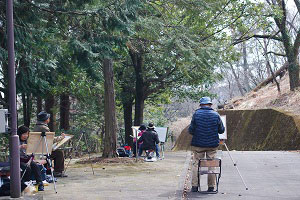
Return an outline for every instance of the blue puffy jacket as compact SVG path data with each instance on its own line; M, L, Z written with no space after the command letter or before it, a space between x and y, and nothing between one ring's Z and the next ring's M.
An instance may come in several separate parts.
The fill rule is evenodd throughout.
M192 146L201 147L207 147L211 148L218 147L219 145L219 138L218 133L222 134L225 130L224 126L221 119L220 115L216 112L210 107L203 106L194 113L191 123L189 127L189 133L193 135L192 141L191 144Z

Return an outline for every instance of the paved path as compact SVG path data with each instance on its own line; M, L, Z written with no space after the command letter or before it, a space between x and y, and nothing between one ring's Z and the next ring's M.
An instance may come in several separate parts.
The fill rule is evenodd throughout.
M137 163L126 165L98 165L95 170L95 175L93 175L89 166L82 167L72 166L68 173L70 177L59 179L57 186L58 194L54 193L52 184L46 188L43 197L47 200L60 199L69 200L81 200L88 199L105 200L136 199L140 200L165 199L182 199L182 195L185 187L187 191L185 199L244 200L300 200L300 154L293 152L277 152L273 151L265 152L247 152L231 151L230 153L236 162L239 169L249 189L247 192L235 168L226 151L224 151L222 161L222 176L220 180L219 194L205 195L198 193L190 193L190 180L186 186L185 181L189 174L188 168L190 159L190 152L166 152L166 159L155 162ZM204 177L201 184L206 185Z
M223 152L222 167L222 175L220 182L219 193L214 195L206 195L198 193L194 193L188 192L187 195L188 199L192 199L237 200L300 200L300 154L294 152L258 151L236 152L235 151L229 152L237 163L237 165L249 189L247 192L227 152Z

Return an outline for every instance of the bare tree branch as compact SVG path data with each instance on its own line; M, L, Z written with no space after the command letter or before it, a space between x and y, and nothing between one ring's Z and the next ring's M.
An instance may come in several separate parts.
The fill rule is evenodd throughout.
M294 0L295 3L298 11L300 14L300 1L298 0Z
M282 41L282 38L280 37L276 37L276 35L280 32L275 33L277 34L271 35L256 35L248 36L243 38L239 38L235 40L232 44L233 45L235 45L243 42L248 40L252 38L258 38L265 39L263 38L268 39L273 39L278 41Z
M296 33L297 31L297 30L293 23L289 21L287 21L287 24L289 24L292 30L293 29Z
M221 11L220 11L214 16L212 20L209 21L211 22L208 22L206 26L203 30L203 31L199 33L199 35L203 34L206 29L213 24L214 20L218 18L224 11L227 6L229 5L232 0L229 0L229 1L225 3L226 4L222 7Z
M277 53L272 51L270 51L266 53L266 55L271 54L271 53L275 55L280 56L286 57L286 54Z
M225 29L229 27L233 24L240 18L243 16L246 6L243 6L243 7L239 16L237 18L236 17L232 23L228 24L224 27L221 29L220 29L213 33L201 39L201 41L204 41L215 35L219 33Z
M295 24L293 24L296 17L299 13L298 11L294 16L291 22L287 20L287 24L289 24L290 25L292 29L295 29L293 30L297 32L297 28L293 25Z
M282 38L281 37L277 37L275 36L279 33L278 32L274 35L254 35L251 37L257 38L261 38L272 39L280 41L282 41Z

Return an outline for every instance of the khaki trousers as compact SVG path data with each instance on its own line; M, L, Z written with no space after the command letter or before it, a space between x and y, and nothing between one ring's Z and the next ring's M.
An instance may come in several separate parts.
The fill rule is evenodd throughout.
M215 158L217 151L218 147L214 148L208 148L196 147L192 146L193 156L192 176L192 186L198 186L198 164L200 159L205 158L205 154L206 156L206 158ZM208 187L215 187L216 185L216 175L214 174L208 174ZM209 168L209 170L213 170L213 168Z

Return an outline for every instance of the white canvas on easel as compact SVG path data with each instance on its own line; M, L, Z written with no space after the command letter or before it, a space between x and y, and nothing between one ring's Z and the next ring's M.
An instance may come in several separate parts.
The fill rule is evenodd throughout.
M160 142L166 142L167 139L168 127L155 127L154 131L155 130L157 132L159 139ZM141 132L137 129L139 129L139 126L132 126L133 134L134 139L138 133Z
M46 154L47 152L46 146L45 143L45 139L41 136L42 132L30 132L29 135L27 142L27 145L26 154L29 154L28 155L33 153L36 154ZM52 147L55 134L54 132L46 132L46 136L48 151L48 152L50 155L52 151Z
M168 127L155 127L154 131L155 130L157 132L161 147L162 158L164 159L164 143L167 141ZM136 138L136 137L140 131L138 130L139 128L139 126L132 126L133 133L133 137Z

